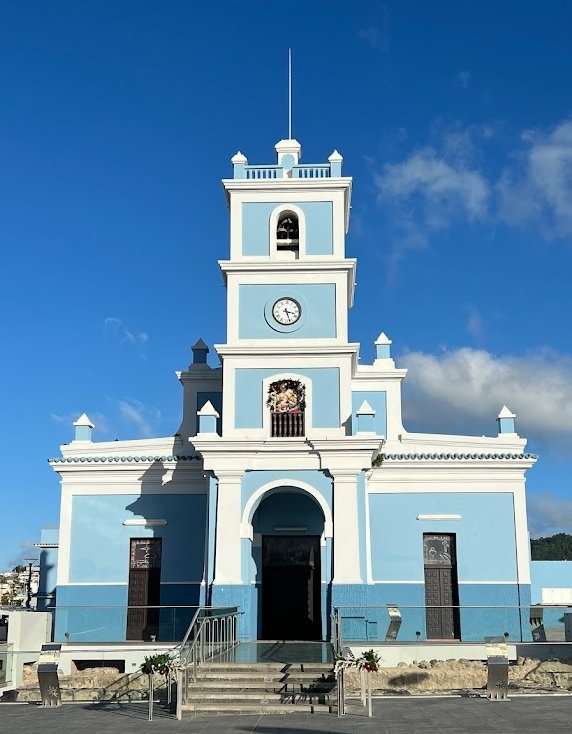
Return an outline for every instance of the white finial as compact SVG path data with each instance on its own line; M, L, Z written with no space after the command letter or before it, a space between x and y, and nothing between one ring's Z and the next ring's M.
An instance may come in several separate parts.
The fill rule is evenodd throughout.
M289 47L288 58L288 69L289 73L288 82L288 139L291 140L292 138L292 83L291 60L291 50Z

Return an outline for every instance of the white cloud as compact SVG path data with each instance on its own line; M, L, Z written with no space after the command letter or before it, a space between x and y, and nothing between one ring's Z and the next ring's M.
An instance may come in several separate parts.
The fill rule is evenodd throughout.
M531 222L537 222L546 237L568 237L572 235L572 119L559 124L549 132L529 131L521 136L526 147L524 151L519 151L514 163L506 167L497 185L500 218L510 224L523 225Z
M437 355L413 352L407 354L399 361L410 370L405 385L404 416L423 430L449 432L461 428L468 432L495 434L495 420L500 408L506 403L517 415L517 431L523 436L550 446L552 450L570 451L572 428L572 357L544 350L522 356L496 356L484 350L462 348Z
M119 400L118 406L121 416L129 423L135 426L141 437L151 437L155 434L157 425L161 417L160 410L148 408L138 401Z
M107 317L104 321L104 328L111 333L121 342L140 347L144 346L148 340L148 334L144 332L134 332L128 329L121 319L114 317Z
M547 494L536 495L530 494L527 499L528 512L529 516L529 526L531 535L535 537L544 536L549 536L561 532L572 532L572 500L563 499Z
M381 202L409 200L421 204L421 223L431 230L448 226L461 215L471 220L487 216L490 191L488 182L478 170L467 165L461 156L452 156L450 161L439 155L433 147L427 147L413 153L401 163L385 163L381 174L376 175L376 184L379 198ZM458 148L460 140L457 136L456 140L449 139L449 145L455 144Z

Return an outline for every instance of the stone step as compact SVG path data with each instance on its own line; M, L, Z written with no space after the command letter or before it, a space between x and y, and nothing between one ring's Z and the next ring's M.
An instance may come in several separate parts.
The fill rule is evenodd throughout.
M320 713L330 714L338 710L334 705L301 703L291 704L269 703L229 703L217 702L215 703L187 703L182 706L183 713L191 714L196 713L207 713L223 715L228 714L261 714Z
M200 668L206 670L226 670L249 671L291 671L298 670L302 672L316 672L320 673L332 671L332 663L284 663L280 662L260 663L234 662L216 662L208 661L200 664Z
M283 680L298 681L334 680L334 673L330 671L326 671L322 673L299 671L287 672L262 672L245 670L243 671L235 671L226 669L214 670L204 670L201 665L197 671L197 680L250 680L273 681L285 681Z
M291 690L330 690L335 687L335 680L304 681L300 682L292 681L270 681L248 680L235 680L223 681L218 680L202 680L189 684L189 690L197 689L214 690L252 689L269 690L282 690L286 689Z
M196 702L212 702L216 701L231 702L244 702L257 701L261 703L272 702L277 702L291 704L300 702L317 703L326 703L329 693L296 693L257 691L218 691L214 692L210 691L189 691L187 698L187 703Z

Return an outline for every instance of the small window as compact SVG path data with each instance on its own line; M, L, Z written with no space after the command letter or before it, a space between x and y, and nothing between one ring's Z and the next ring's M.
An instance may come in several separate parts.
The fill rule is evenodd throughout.
M298 217L293 211L285 211L279 214L276 231L276 248L277 254L286 253L293 253L294 258L297 258L299 253L299 222Z

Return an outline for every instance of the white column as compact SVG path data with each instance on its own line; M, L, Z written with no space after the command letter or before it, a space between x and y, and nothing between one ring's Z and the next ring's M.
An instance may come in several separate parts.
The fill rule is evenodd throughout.
M358 515L358 476L355 472L341 473L336 471L334 475L334 533L333 537L334 571L333 583L340 584L358 584L362 583L360 568L360 545Z
M218 485L218 494L216 524L216 542L215 573L214 584L242 584L241 571L241 537L240 533L241 519L241 480L243 472L229 472L221 471L217 473Z

